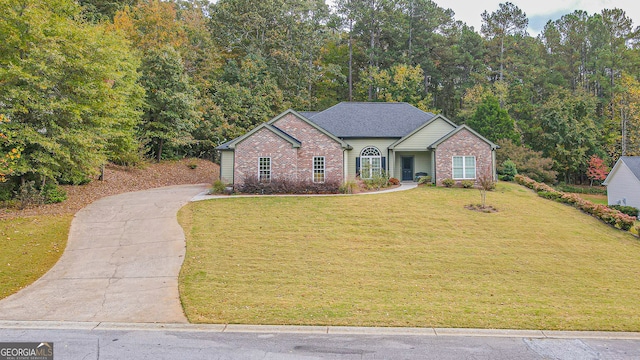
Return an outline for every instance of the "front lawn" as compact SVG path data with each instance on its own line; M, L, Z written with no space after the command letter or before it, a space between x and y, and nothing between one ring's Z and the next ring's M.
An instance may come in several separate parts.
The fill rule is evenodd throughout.
M189 204L180 211L179 218L187 237L187 254L180 278L181 298L189 321L197 323L290 324L321 325L448 327L640 331L640 318L637 304L640 297L640 240L628 233L617 230L571 207L541 198L525 187L501 182L497 190L488 194L488 204L498 209L498 213L483 213L466 209L465 205L481 201L477 190L422 187L411 191L363 196L230 198Z
M0 299L12 294L33 282L43 275L55 264L62 254L66 246L70 226L73 215L43 215L31 217L0 219L0 279Z

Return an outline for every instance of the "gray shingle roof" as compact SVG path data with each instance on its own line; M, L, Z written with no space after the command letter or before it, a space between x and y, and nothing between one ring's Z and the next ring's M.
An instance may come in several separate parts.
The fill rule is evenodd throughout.
M407 103L343 102L307 118L339 138L360 138L364 137L377 138L400 138L409 134L418 127L432 119L435 115L421 110Z
M640 179L640 156L622 156L621 159L633 173L639 181Z
M298 113L307 118L308 119L314 116L320 112L317 111L299 111Z
M230 150L229 145L236 139L234 139L227 141L228 142L222 144L217 147L216 146L216 150Z

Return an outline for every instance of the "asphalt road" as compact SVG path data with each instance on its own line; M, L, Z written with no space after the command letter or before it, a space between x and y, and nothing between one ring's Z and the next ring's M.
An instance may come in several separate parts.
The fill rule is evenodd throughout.
M304 332L300 328L268 327L246 327L164 324L66 323L18 323L0 322L0 341L21 342L54 342L54 360L129 359L282 359L286 360L301 359L479 359L485 360L540 359L574 360L605 359L627 360L640 359L640 335L611 333L616 339L607 338L607 333L553 333L549 335L527 336L535 333L519 332L488 332L471 330L447 332L443 335L420 331L412 333L411 329L392 331L363 328L310 328Z

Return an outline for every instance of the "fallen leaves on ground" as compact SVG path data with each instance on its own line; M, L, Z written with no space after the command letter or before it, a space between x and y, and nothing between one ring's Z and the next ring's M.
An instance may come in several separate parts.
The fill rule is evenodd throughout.
M75 186L61 186L67 193L67 200L61 203L46 205L22 210L10 209L1 209L0 218L33 216L38 215L73 214L92 202L104 197L128 192L144 190L166 186L203 183L210 184L219 177L219 165L207 160L197 159L184 159L177 161L166 161L159 163L148 163L139 168L124 167L111 164L105 166L105 176L103 181L96 179L88 184Z

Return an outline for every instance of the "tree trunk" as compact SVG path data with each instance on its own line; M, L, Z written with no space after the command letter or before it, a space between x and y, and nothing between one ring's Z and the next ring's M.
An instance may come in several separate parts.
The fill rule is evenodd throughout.
M370 34L370 49L369 64L370 70L374 65L374 60L375 38L375 15L376 17L375 8L375 3L373 0L371 3L371 15L370 30L369 28ZM371 101L373 100L373 78L370 73L369 77L370 83L368 90L368 100Z
M353 57L352 40L353 20L349 18L349 42L348 46L349 50L349 62L348 67L349 65L348 74L348 101L352 102L353 98L353 79L352 75L353 67Z
M164 141L163 139L159 139L157 151L157 161L158 163L161 161L161 157L163 148Z
M412 48L413 22L414 10L413 5L413 1L414 0L410 1L409 20L409 29L408 50L408 57L411 64L411 65L415 65L414 64L412 60Z
M499 77L501 83L503 81L503 77L504 65L503 67L504 61L504 34L501 39L501 43L500 62L500 72Z

